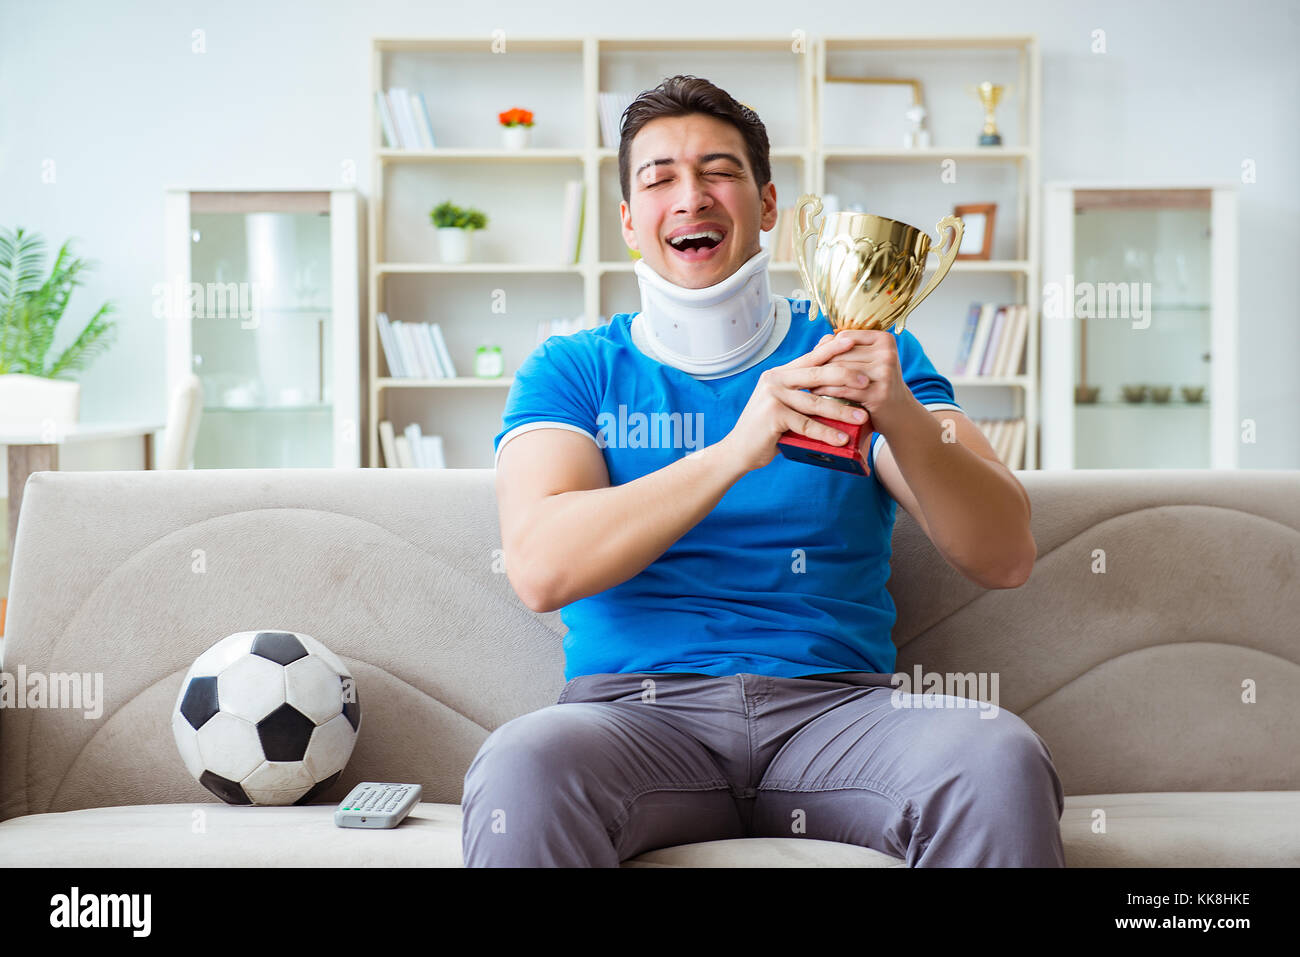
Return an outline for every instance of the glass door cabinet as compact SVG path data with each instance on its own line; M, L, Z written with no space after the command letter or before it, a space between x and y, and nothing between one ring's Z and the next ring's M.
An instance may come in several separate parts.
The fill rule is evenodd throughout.
M168 280L159 291L167 318L169 395L193 372L203 389L203 405L194 452L195 468L359 467L361 396L358 200L354 191L221 192L172 190L166 194Z
M1043 468L1236 468L1241 426L1237 419L1237 196L1232 185L1123 187L1049 182L1044 203L1044 282L1041 307Z

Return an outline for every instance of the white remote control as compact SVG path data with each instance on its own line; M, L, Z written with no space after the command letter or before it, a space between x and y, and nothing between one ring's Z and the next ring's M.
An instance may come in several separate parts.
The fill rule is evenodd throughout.
M421 797L422 785L415 784L363 782L357 785L340 804L333 816L338 827L380 828L394 828L401 822Z

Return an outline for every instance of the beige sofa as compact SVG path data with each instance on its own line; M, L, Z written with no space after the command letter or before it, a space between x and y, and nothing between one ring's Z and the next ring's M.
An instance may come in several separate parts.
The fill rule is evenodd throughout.
M26 487L12 573L4 671L103 673L104 705L98 720L69 709L6 708L0 719L0 865L462 865L459 808L465 770L490 731L516 715L553 704L563 684L560 615L534 615L517 599L503 571L491 469L34 473ZM1032 499L1038 566L1021 589L985 591L951 570L905 512L897 514L891 589L897 605L898 671L997 672L1001 706L1020 714L1048 743L1068 796L1061 827L1069 866L1300 866L1300 472L1082 471L1018 473ZM279 808L225 806L190 778L174 747L168 721L182 676L198 653L227 633L277 627L313 634L344 658L357 679L364 719L352 761L322 805ZM901 866L903 862L867 848L794 838L753 838L657 849L624 866ZM332 826L332 809L353 783L366 779L420 782L425 802L395 831L342 830Z

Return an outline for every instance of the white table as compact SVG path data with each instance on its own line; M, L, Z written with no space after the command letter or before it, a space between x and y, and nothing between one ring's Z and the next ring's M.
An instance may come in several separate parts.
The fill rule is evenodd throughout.
M0 445L8 446L8 534L9 560L13 562L13 551L23 490L29 475L38 470L58 470L58 450L65 443L138 437L143 439L145 469L154 469L154 434L165 427L165 423L145 422L110 421L61 426L50 429L39 426L0 424Z

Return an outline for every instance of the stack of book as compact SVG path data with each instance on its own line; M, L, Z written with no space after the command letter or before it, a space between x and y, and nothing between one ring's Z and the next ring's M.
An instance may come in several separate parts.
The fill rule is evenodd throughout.
M380 338L390 375L397 378L428 378L432 379L455 378L457 374L438 323L390 321L386 313L379 313L377 317Z
M402 435L397 435L391 422L386 420L379 423L381 445L386 467L417 468L446 468L441 435L424 436L418 423L409 424Z
M1022 417L1011 419L984 419L976 420L976 424L988 439L1004 465L1011 469L1023 469L1027 429L1027 420Z
M385 147L392 149L435 149L433 132L425 99L421 93L411 94L407 88L393 87L386 92L376 91L376 98Z
M1011 376L1019 374L1025 351L1028 327L1028 305L1022 304L971 303L953 371L955 376Z

